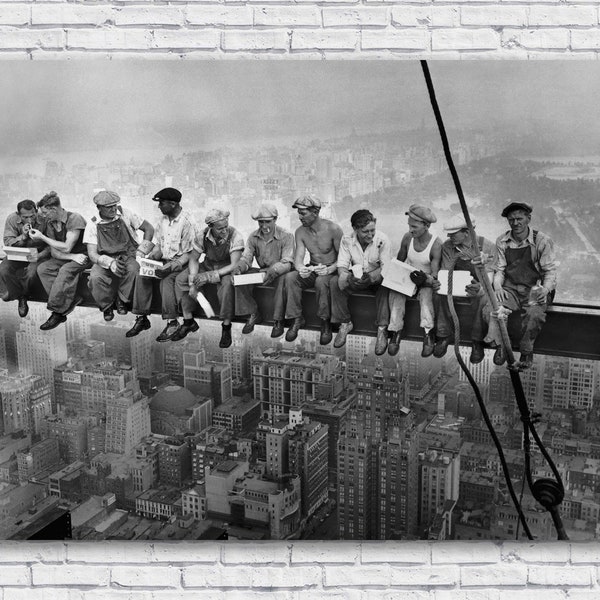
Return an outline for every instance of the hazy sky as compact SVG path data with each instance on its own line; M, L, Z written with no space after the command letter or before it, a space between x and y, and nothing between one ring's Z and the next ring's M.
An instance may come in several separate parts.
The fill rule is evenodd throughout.
M52 62L46 63L0 62L3 91L0 95L0 151L5 155L33 155L70 150L157 147L190 149L297 136L322 137L349 133L353 127L360 133L418 127L423 119L434 124L419 61L259 61L170 61ZM600 142L600 116L598 106L600 95L600 64L590 61L429 61L429 65L447 126L521 128L534 118L556 134L559 143L561 136L586 136Z

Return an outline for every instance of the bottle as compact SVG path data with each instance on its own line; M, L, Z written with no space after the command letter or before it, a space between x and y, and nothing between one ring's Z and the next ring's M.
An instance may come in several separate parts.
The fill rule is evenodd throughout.
M530 306L538 305L542 305L546 303L545 299L542 301L539 300L539 296L540 292L543 288L539 281L530 289L528 304Z

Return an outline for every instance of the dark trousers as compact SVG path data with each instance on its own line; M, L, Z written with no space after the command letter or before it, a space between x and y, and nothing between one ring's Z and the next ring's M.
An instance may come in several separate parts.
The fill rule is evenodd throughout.
M123 302L127 303L131 302L135 284L136 277L139 271L139 265L133 256L125 259L126 274L121 277L116 276L111 271L96 264L92 267L88 281L88 286L93 297L102 312L111 307L118 296Z
M317 317L326 320L330 320L331 314L330 287L331 280L334 275L317 275L312 271L307 278L302 278L297 271L292 271L286 274L285 279L286 297L287 295L285 318L292 319L302 316L302 292L306 289L314 288L316 292L317 304Z
M448 296L434 293L433 298L436 317L436 336L439 338L447 337L454 338L454 325L448 304ZM469 317L471 324L471 341L483 342L487 328L483 315L487 300L486 295L479 295L477 296L469 297L470 307Z
M5 301L9 301L28 296L34 283L37 278L37 272L38 262L30 262L12 261L5 259L0 263L0 292L8 291L8 296Z
M221 320L230 320L234 317L235 311L235 294L232 276L229 274L221 277L220 282L215 284L205 284L199 291L204 292L205 287L209 292L211 288L216 289L217 296L219 304L219 316ZM182 310L186 312L197 313L199 306L195 299L190 297L188 279L190 270L186 268L178 275L176 285L176 294L181 303ZM211 271L214 269L205 267L203 263L199 263L199 273Z
M253 293L255 285L234 286L235 294L235 299L236 315L247 315L259 313L258 306L254 298ZM286 298L285 289L285 275L280 275L271 285L275 286L274 295L274 299L273 320L280 321L284 319ZM253 273L260 271L256 268L251 268L246 272Z
M53 258L39 264L37 268L37 273L48 296L47 309L53 312L61 314L68 311L71 307L76 296L78 282L81 274L90 264L89 259L82 265L74 261L69 261Z
M330 283L331 299L331 319L332 323L342 323L351 321L351 314L349 310L349 298L353 294L368 290L375 292L376 316L376 326L381 327L387 327L389 323L388 289L378 284L372 284L364 286L357 284L350 279L349 286L342 291L339 286L339 279L337 275L333 275Z
M164 320L173 320L178 318L178 303L175 292L175 284L176 278L182 271L174 271L160 281L161 309L161 315ZM153 296L153 286L156 278L148 277L143 277L138 274L135 279L132 312L138 315L147 315L151 314L151 307Z

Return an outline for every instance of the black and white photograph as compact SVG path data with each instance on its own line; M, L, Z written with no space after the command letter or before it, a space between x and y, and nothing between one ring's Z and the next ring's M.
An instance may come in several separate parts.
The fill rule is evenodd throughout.
M594 61L185 61L0 61L0 219L3 229L0 272L0 539L158 540L598 540L600 534L600 66Z

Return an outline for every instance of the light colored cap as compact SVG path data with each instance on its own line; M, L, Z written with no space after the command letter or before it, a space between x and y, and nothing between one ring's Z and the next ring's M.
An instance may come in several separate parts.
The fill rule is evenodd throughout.
M314 196L308 195L297 199L292 206L292 208L321 208L321 203L320 199Z
M468 228L465 220L463 214L456 214L449 219L443 226L444 231L448 234L452 234ZM472 222L473 226L475 226L475 222L473 219Z
M208 213L205 218L205 222L207 225L211 225L216 222L226 219L230 216L230 212L219 209L211 209Z
M437 221L437 218L430 208L423 206L424 205L413 204L409 208L405 214L414 219L428 223L433 223Z
M261 204L251 215L252 220L267 219L272 219L278 217L278 212L276 207L270 204Z
M94 203L98 206L112 206L120 203L121 200L119 195L115 192L106 190L101 190L95 195L93 199Z

